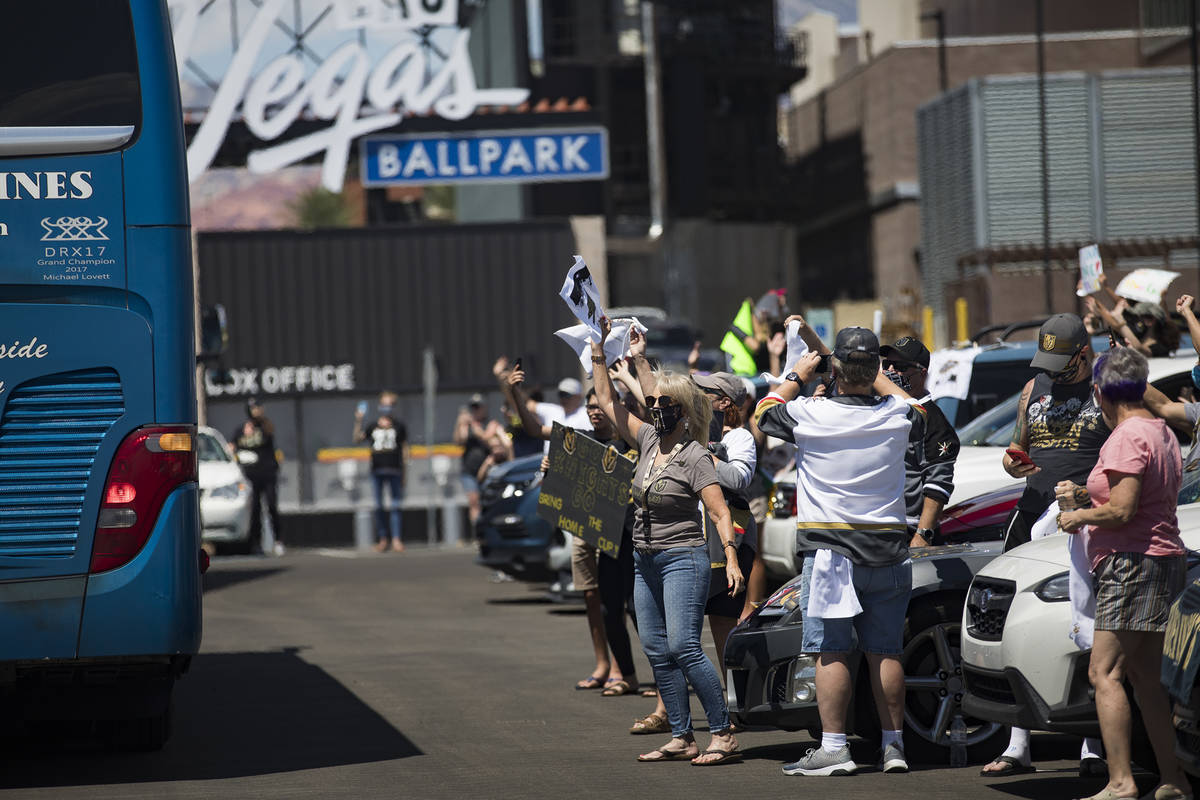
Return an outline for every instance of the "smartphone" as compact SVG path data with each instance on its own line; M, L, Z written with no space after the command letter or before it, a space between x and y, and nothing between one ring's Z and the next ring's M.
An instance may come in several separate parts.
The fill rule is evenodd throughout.
M365 415L368 409L368 401L359 401L357 405L357 413L360 415Z
M815 370L816 374L827 374L830 370L830 362L831 354L823 354L819 356L819 361Z
M522 370L522 358L516 358L512 365L512 370Z
M1021 450L1013 448L1007 448L1005 452L1014 460L1023 465L1035 466L1034 462L1028 454Z

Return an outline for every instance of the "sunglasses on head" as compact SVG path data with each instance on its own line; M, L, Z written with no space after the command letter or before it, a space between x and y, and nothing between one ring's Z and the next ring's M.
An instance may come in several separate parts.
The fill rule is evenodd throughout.
M645 398L647 408L651 408L656 406L660 408L665 408L679 404L669 396L664 395L662 396L648 396Z

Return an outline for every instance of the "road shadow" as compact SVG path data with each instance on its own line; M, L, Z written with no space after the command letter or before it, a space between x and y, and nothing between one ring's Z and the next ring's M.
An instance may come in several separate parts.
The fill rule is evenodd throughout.
M18 788L234 778L405 758L423 754L412 741L322 669L301 659L295 647L275 652L202 654L194 659L190 672L175 686L173 736L161 752L136 754L107 751L98 741L21 740L4 743L0 763L0 787Z
M287 570L286 566L265 568L226 570L212 568L202 576L203 592L210 593L242 583L265 578Z

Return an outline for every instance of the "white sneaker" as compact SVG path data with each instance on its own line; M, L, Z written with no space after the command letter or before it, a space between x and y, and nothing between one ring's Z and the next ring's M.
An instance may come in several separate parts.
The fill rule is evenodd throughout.
M895 744L890 744L881 751L879 766L880 770L885 773L907 773L909 769L904 753L903 748Z
M279 542L275 542L273 550L276 557L280 557L284 556L286 551L284 545Z

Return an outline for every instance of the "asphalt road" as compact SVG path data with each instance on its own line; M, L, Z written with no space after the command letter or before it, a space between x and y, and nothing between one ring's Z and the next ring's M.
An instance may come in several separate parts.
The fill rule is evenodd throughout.
M468 551L411 550L401 555L364 555L335 551L292 553L281 559L218 559L206 577L204 650L176 689L174 737L160 753L130 755L105 752L90 743L3 743L0 759L0 796L113 798L144 797L197 798L403 797L408 798L751 798L803 793L844 798L1071 798L1099 790L1098 781L1079 781L1074 774L1078 743L1065 737L1035 736L1034 749L1041 771L1034 775L985 782L974 768L918 767L909 775L883 775L871 770L848 779L783 777L779 767L814 744L804 734L750 731L739 736L746 762L705 770L683 763L639 764L633 758L666 738L628 735L631 721L652 711L652 701L638 697L605 698L571 689L591 668L585 622L580 610L546 604L538 587L520 583L492 583ZM873 746L861 740L851 744L860 763L874 764ZM651 672L639 654L639 668L647 681ZM699 704L693 700L695 719L704 721Z

